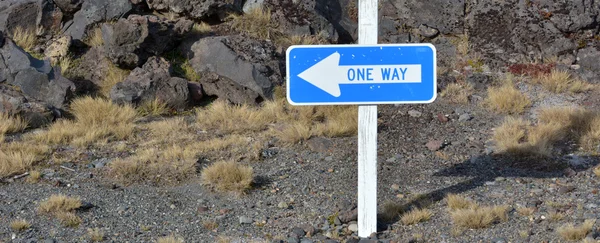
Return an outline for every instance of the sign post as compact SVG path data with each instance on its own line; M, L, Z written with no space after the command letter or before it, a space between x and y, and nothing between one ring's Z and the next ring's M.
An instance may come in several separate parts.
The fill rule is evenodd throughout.
M287 66L287 101L293 105L359 105L358 118L358 236L365 238L377 231L377 104L418 104L433 102L437 96L436 63L436 48L430 44L378 44L378 0L359 0L359 45L298 45L289 47L286 54Z
M370 236L370 234L377 231L377 105L360 105L358 108L358 236L365 238ZM359 0L358 31L359 31L358 40L359 44L364 45L378 44L378 0Z

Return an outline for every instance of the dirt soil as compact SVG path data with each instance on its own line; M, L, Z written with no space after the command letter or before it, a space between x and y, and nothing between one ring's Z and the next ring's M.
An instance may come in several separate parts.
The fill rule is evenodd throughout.
M43 171L43 179L37 184L26 183L24 178L4 180L0 186L0 242L89 242L87 228L99 228L105 233L104 242L154 242L160 237L173 234L181 236L188 242L282 242L358 242L356 234L347 228L354 223L357 194L357 137L339 138L318 138L291 146L273 146L263 151L264 161L248 163L255 169L255 187L244 196L212 192L201 185L199 175L176 186L122 185L105 175L107 167L91 168L90 163L99 159L119 156L100 149L88 150L78 162L48 165ZM534 170L541 161L529 161L524 165L493 151L490 141L493 129L502 122L504 115L490 113L477 102L464 105L449 104L440 97L435 103L424 105L379 105L378 168L378 194L379 212L384 214L384 204L392 202L406 209L413 207L428 207L433 213L431 220L406 227L396 218L387 223L381 217L377 239L381 242L562 242L555 230L566 223L580 224L586 219L600 218L598 207L600 180L591 170L599 161L598 157L573 154L555 159L564 166ZM485 205L508 204L511 208L506 222L497 222L485 229L457 229L451 220L444 198L449 193L459 194ZM37 213L37 204L51 195L60 193L77 197L94 206L77 212L84 222L77 228L63 227L57 220ZM598 111L600 92L594 91L571 97L565 101ZM24 218L33 225L22 233L11 230L10 222L16 218ZM521 207L535 208L531 216L523 216L515 210ZM555 222L549 220L548 214L563 212L565 217ZM537 100L534 108L550 101L551 97ZM427 144L435 140L441 148L428 148ZM598 237L598 231L593 230L588 237Z

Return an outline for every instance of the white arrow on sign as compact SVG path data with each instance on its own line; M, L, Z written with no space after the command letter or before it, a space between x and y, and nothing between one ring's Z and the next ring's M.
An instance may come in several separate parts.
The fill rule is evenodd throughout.
M322 60L298 75L299 77L335 97L341 96L340 84L377 84L400 83L421 83L421 65L371 65L341 66L339 64L341 56L338 52L336 52Z

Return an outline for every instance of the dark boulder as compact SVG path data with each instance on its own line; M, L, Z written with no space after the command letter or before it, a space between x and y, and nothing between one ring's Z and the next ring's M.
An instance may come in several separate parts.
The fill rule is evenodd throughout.
M572 55L577 46L573 40L568 38L549 20L540 15L539 11L535 11L535 6L530 6L523 1L512 0L510 1L498 1L492 2L484 1L472 4L469 16L469 43L472 49L480 52L492 67L504 66L508 63L526 63L543 58L556 57L567 55Z
M0 84L0 113L3 113L11 115L18 115L26 121L27 121L29 128L37 128L52 122L60 112L56 112L55 108L49 107L39 102L37 102L28 100L25 96L14 87L9 85Z
M189 94L187 80L176 77L172 77L172 69L170 64L163 58L152 57L144 64L142 68L137 68L132 71L125 81L116 84L112 89L110 93L111 99L117 103L128 103L138 105L147 102L158 100L165 103L169 107L178 109L183 108L187 102Z
M66 14L71 14L76 12L80 9L83 2L83 0L54 0L54 3Z
M579 49L577 56L577 63L580 67L576 71L582 79L586 80L589 82L598 84L600 81L600 69L597 67L600 62L600 51L595 47L587 47L589 48Z
M413 28L418 28L423 25L436 30L443 34L462 34L464 28L465 4L465 0L431 0L427 1L417 0L389 0L382 13L383 16L392 18L398 20L398 22ZM428 30L431 36L434 35L432 30Z
M215 16L223 20L232 12L241 12L242 8L242 0L231 0L227 1L219 0L181 0L177 1L169 0L146 0L147 5L151 9L159 11L167 11L176 13L182 16L185 16L196 19L207 19Z
M557 28L563 32L576 32L585 29L595 28L597 25L597 18L599 13L600 7L598 4L593 1L581 0L541 0L531 7L536 7L543 18L549 19Z
M118 66L122 68L132 69L145 63L150 56L157 56L173 49L183 37L187 33L192 29L193 22L182 18L175 21L164 21L155 16L148 16L132 15L125 19L120 19L116 24L102 24L102 32L106 54L109 59Z
M74 84L69 80L63 77L58 69L51 66L49 61L36 59L17 46L9 39L5 39L4 44L0 50L0 83L6 83L17 87L29 100L40 101L50 106L58 108L62 108L75 90Z
M104 21L113 20L121 17L128 13L132 8L132 3L128 0L85 0L82 5L80 10L75 13L72 21L64 24L65 33L71 36L75 40L82 40L86 35L89 28L96 24Z
M63 16L62 11L50 0L5 0L0 2L0 31L10 34L18 27L37 33L40 30L50 33L60 30L61 23Z
M193 57L190 61L191 66L201 76L200 81L205 95L216 96L237 104L253 104L272 97L274 85L280 83L281 77L278 59L274 47L271 43L252 40L241 36L226 36L224 37L210 37L204 38L194 43L184 51L188 56Z

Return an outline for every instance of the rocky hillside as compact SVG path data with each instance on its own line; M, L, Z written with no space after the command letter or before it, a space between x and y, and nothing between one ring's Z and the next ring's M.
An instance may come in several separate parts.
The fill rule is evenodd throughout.
M358 0L0 0L0 242L362 242L551 242L600 240L600 232L595 223L598 204L600 136L600 2L579 0L516 0L494 1L464 0L379 0L379 43L434 43L438 52L438 100L430 105L379 106L379 233L366 240L356 238L356 107L294 107L285 102L285 50L292 45L357 43Z

